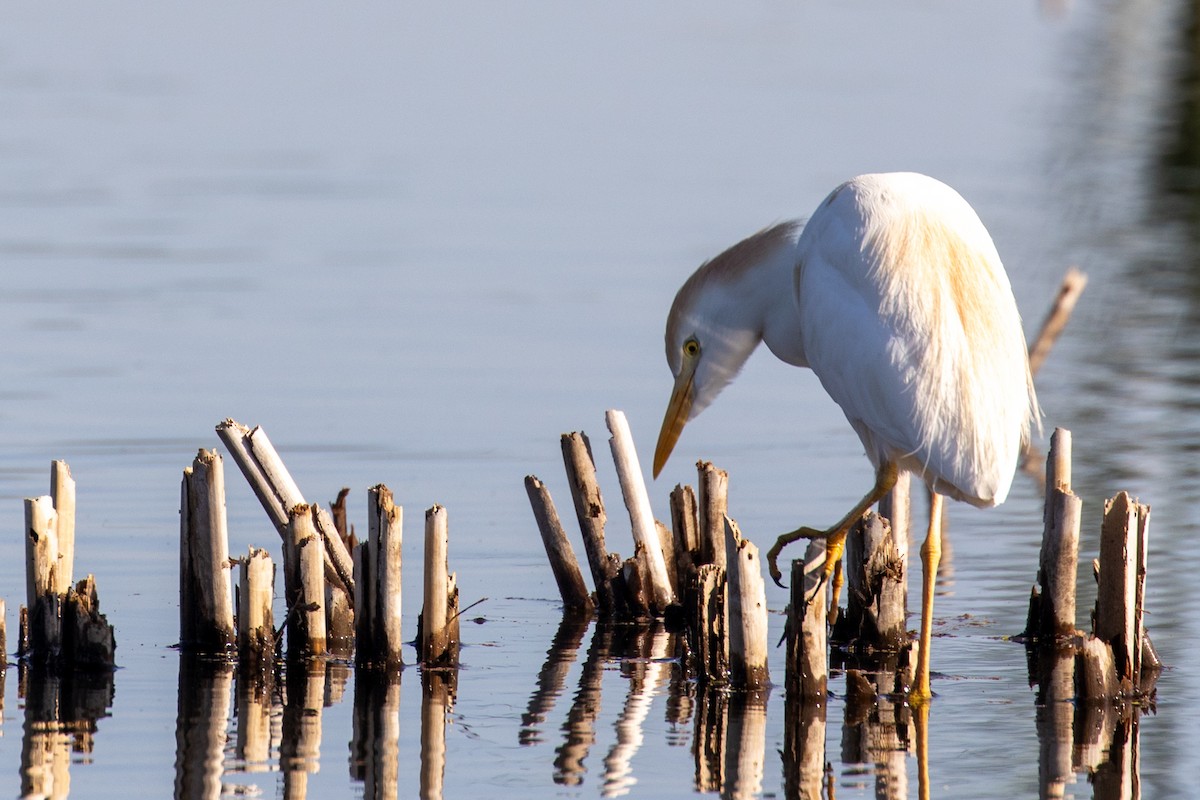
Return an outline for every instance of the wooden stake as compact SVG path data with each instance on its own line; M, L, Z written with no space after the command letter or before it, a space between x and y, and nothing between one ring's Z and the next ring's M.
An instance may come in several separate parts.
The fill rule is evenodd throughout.
M587 436L579 432L562 435L561 440L564 462L580 529L596 592L596 601L601 619L611 619L624 604L620 575L622 563L619 555L608 553L605 542L606 515Z
M226 445L260 502L282 537L286 537L290 510L296 506L306 504L303 496L261 426L250 429L231 419L227 419L215 426L217 434ZM346 590L348 597L353 598L353 569L352 560L328 512L320 512L316 528L322 537L329 569Z
M181 644L184 648L211 653L225 653L233 648L235 641L222 459L217 452L202 449L183 474L181 510Z
M1138 530L1145 527L1140 520L1148 520L1149 508L1133 501L1125 491L1105 503L1100 545L1098 591L1094 624L1095 636L1112 646L1117 679L1129 681L1132 688L1136 690L1139 677L1142 642L1140 638L1138 596L1139 560L1138 545L1144 537Z
M114 668L116 646L113 627L99 610L99 600L94 576L89 574L67 593L63 608L64 653L66 662L79 669L94 670L105 670Z
M767 629L767 610L763 577L758 549L749 539L743 538L736 523L727 516L724 518L728 585L727 611L731 684L736 687L755 690L769 687Z
M1044 362L1051 348L1065 327L1077 301L1087 284L1087 275L1075 267L1071 267L1064 277L1057 297L1029 348L1029 362L1031 374L1036 375Z
M1071 433L1059 427L1052 436L1050 452L1047 459L1047 484L1044 520L1045 524L1039 567L1040 601L1040 617L1033 629L1040 640L1050 641L1057 637L1069 637L1075 634L1076 608L1076 588L1079 534L1082 506L1082 500L1071 491Z
M246 556L239 560L240 565L237 625L239 658L248 661L270 660L273 656L275 644L272 604L274 589L274 565L267 551L251 547Z
M666 565L664 555L632 436L625 415L620 410L607 410L606 423L612 435L610 445L625 502L629 512L634 540L637 546L645 549L653 613L660 617L669 606L676 602Z
M51 496L56 519L56 534L58 557L56 572L55 591L59 594L65 594L73 586L73 577L75 528L76 485L66 461L57 460L51 462Z
M446 509L438 504L426 511L424 569L424 601L421 616L421 652L423 664L432 665L456 664L459 639L458 608L458 592L455 575L448 573L448 526Z
M565 609L569 611L589 611L592 607L592 602L583 579L579 565L561 522L548 489L536 476L530 475L525 477L525 486L550 564L556 580Z
M324 608L325 594L324 582L325 578L323 544L316 532L313 507L301 504L293 507L289 513L288 537L285 548L285 595L289 612L287 622L289 656L306 656L323 654L327 648L327 632Z
M723 470L717 469L711 462L697 462L699 494L698 498L700 549L700 564L715 564L725 570L725 548L724 521L727 511L728 474Z
M676 485L670 496L676 567L679 575L686 575L690 568L699 562L700 544L696 495L691 485Z
M825 547L823 541L811 540L803 558L792 561L790 602L788 609L786 671L786 681L788 700L798 696L802 703L824 705L827 695L828 658L826 613L822 596L808 602L820 583L825 555Z
M696 654L697 668L701 682L710 685L723 685L729 681L729 658L728 639L726 634L725 587L726 582L724 569L714 564L705 564L698 569L694 635L696 640L693 648Z
M368 538L355 549L356 591L360 593L356 600L358 639L357 661L361 665L375 665L394 670L402 665L401 596L403 509L394 503L392 492L381 483L368 491Z
M24 502L25 515L26 573L26 605L28 612L27 650L22 652L40 663L48 663L58 659L62 645L61 612L61 596L54 590L57 584L56 573L58 557L53 505L49 495L36 498L26 498Z
M906 625L906 581L905 565L887 519L868 511L852 528L847 538L843 562L847 587L846 627L839 630L845 640L862 650L874 652L884 651L897 652L908 640Z

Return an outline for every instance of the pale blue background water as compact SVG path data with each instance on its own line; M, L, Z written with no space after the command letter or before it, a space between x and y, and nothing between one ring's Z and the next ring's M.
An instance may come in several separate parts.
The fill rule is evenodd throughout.
M1088 271L1091 285L1038 383L1048 425L1075 431L1075 485L1085 502L1084 556L1094 555L1102 499L1124 488L1153 504L1149 623L1169 670L1160 681L1158 713L1140 726L1143 797L1191 796L1197 772L1194 584L1200 440L1200 238L1197 234L1195 91L1195 41L1181 13L1187 3L1101 3L612 4L590 9L551 3L440 4L436 8L208 5L202 10L120 4L6 8L0 27L0 528L0 593L8 600L10 632L23 591L20 498L47 492L49 460L68 459L79 484L77 572L93 571L119 643L115 703L87 762L72 765L73 797L125 797L132 777L149 797L170 794L174 776L178 476L199 447L217 446L212 426L226 415L265 426L309 498L326 502L345 484L360 528L366 486L386 481L408 510L406 629L416 630L422 509L438 501L451 511L451 557L466 602L484 596L485 626L470 626L448 749L447 796L599 795L602 739L583 785L570 791L551 783L554 738L570 698L560 698L544 746L518 746L519 720L558 620L555 592L520 482L527 472L543 476L566 511L557 435L582 427L604 453L603 410L624 408L647 460L670 386L661 346L664 317L676 287L699 262L770 221L807 214L837 182L863 171L910 168L942 177L969 198L993 233L1031 332L1069 263ZM1022 648L999 638L1020 630L1036 563L1041 513L1035 486L1019 476L1008 504L988 513L952 506L953 581L939 601L934 710L930 738L935 797L1012 797L1036 793L1038 746ZM667 491L703 456L731 472L731 512L760 543L792 525L836 519L871 480L859 443L813 377L760 354L719 401L688 428L652 499L665 519ZM634 766L634 797L690 795L692 761L654 709ZM351 718L345 701L325 711L322 763L310 796L361 794L344 768ZM236 472L229 475L233 551L276 538ZM17 794L22 715L10 672L0 733L0 793ZM401 689L401 796L415 794L419 680L408 670ZM782 691L769 706L765 794L781 793ZM872 796L872 784L838 761L840 706L832 705L829 732L839 798ZM624 685L612 671L598 731L610 737ZM228 778L276 794L278 773ZM613 471L600 465L614 523L620 522ZM629 553L627 534L613 524L612 548ZM769 604L782 609L786 595L770 586ZM1084 777L1067 790L1091 797Z

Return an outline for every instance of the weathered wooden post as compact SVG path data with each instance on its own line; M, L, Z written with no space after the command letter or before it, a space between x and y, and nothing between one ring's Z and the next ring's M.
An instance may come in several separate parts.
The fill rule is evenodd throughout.
M905 561L888 521L877 513L869 512L852 527L847 539L844 559L847 594L846 616L835 625L836 641L847 643L856 651L874 653L897 653L908 641L906 626L906 584Z
M764 585L758 548L748 539L743 538L737 524L726 515L724 519L726 548L727 580L727 617L729 644L730 682L734 687L749 690L758 690L769 686L767 655L767 610Z
M1097 574L1098 590L1094 620L1095 637L1111 647L1115 679L1120 683L1123 694L1138 694L1141 689L1142 657L1145 629L1143 618L1147 539L1150 507L1133 501L1125 491L1105 503Z
M790 582L791 590L787 624L786 689L789 699L795 696L804 703L824 705L827 697L828 656L826 615L822 596L812 598L821 581L825 555L824 543L818 540L811 540L803 559L793 559Z
M62 646L61 608L63 597L56 592L58 555L54 510L49 495L24 500L25 518L27 635L25 644L29 651L21 654L40 664L53 663L60 657Z
M56 578L54 590L59 594L66 594L73 585L73 577L75 529L76 485L66 461L56 460L51 463L51 501L55 514L55 534L58 558L55 570Z
M694 640L693 647L699 679L703 685L723 685L729 681L729 653L727 631L726 600L726 574L723 568L715 564L705 564L698 568L695 602L694 622L690 629Z
M226 445L281 537L286 538L289 522L289 512L293 507L306 504L302 494L266 434L261 427L249 428L231 419L227 419L215 426L217 434ZM331 577L335 577L351 602L353 595L353 571L352 560L329 513L320 509L315 520L315 528L323 540L325 554Z
M381 483L368 491L368 538L355 547L356 626L358 643L356 659L359 666L378 666L390 670L402 666L401 596L403 509L395 504L392 492Z
M222 459L217 452L201 449L190 466L184 470L181 505L180 581L181 647L209 653L225 653L232 650L235 640Z
M587 557L595 588L596 601L601 619L610 619L624 608L623 582L620 576L622 565L619 555L607 552L605 540L606 515L588 439L582 432L562 434L561 443L565 467Z
M287 625L289 656L310 656L324 654L327 648L327 634L325 609L325 563L322 540L315 530L315 508L302 504L292 507L289 513L288 537L285 541L285 598L288 611Z
M1045 512L1044 517L1045 528L1039 568L1039 581L1042 587L1040 603L1040 620L1037 628L1039 640L1049 642L1056 638L1074 635L1076 628L1076 588L1079 534L1083 501L1071 491L1071 471L1072 443L1070 430L1059 428L1053 432L1047 463Z
M530 475L525 478L525 486L534 514L566 611L589 612L593 605L582 576L579 565L561 522L548 489L536 476Z
M424 570L424 601L420 619L420 645L422 662L427 665L456 665L458 658L459 630L458 611L458 591L455 575L448 573L448 526L446 509L438 504L426 511Z
M676 485L670 496L670 502L676 566L681 586L686 585L686 577L698 563L700 547L696 493L690 485Z
M724 519L727 513L728 473L715 467L712 463L701 461L697 463L699 495L698 499L700 564L715 564L725 569Z
M611 433L610 446L630 519L637 550L644 554L646 569L643 579L649 583L652 613L656 616L662 616L668 607L676 603L665 561L661 539L657 530L639 461L626 417L620 410L607 410L606 423Z
M267 551L251 547L246 556L239 560L240 569L239 574L237 619L237 638L239 658L247 662L263 662L274 658L275 640L272 605L274 586L274 565Z

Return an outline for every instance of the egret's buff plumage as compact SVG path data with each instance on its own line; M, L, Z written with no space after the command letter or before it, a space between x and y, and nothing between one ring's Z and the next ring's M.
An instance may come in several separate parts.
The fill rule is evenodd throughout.
M799 530L780 538L768 556L773 577L780 578L773 560L782 546L800 536L828 535L831 570L849 526L893 485L898 470L922 476L931 491L986 508L1006 498L1020 453L1039 414L1017 307L1006 275L991 238L972 208L951 187L914 172L858 176L833 190L806 223L786 222L761 230L700 267L678 291L665 330L667 359L676 381L655 454L654 473L658 475L687 420L701 412L735 376L760 341L785 362L811 368L857 432L878 474L875 487L849 515L828 531ZM922 620L924 674L913 692L928 694L928 620ZM923 553L940 545L931 528ZM937 551L926 556L926 574L936 567Z

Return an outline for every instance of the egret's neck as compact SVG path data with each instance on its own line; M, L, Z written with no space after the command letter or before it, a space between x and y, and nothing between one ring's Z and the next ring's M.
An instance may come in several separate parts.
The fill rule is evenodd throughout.
M772 252L756 269L748 271L743 280L753 284L754 305L758 318L762 340L776 357L792 365L804 367L808 366L803 343L794 277L797 260L797 249L794 239L787 245Z

